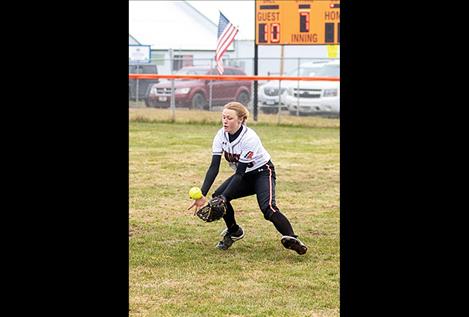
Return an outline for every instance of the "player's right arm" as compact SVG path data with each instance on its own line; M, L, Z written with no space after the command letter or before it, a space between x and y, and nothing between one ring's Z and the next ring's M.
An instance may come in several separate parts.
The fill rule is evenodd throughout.
M209 167L206 173L204 181L201 187L201 191L203 196L199 199L195 200L189 208L196 207L196 210L202 207L207 201L206 196L210 188L213 184L217 175L218 175L221 160L221 156L223 152L222 144L223 140L223 128L221 128L214 137L212 145L212 159Z
M218 174L221 160L221 155L214 154L213 156L212 154L212 160L210 165L208 169L202 186L201 189L203 196L206 196L215 179Z
M193 203L189 206L188 210L194 208L192 207L196 207L196 211L200 209L202 207L207 203L207 199L206 196L215 179L218 174L221 160L221 155L215 155L215 153L212 157L212 160L210 165L207 171L203 184L201 188L202 193L202 197L198 199L193 201Z
M223 151L222 142L223 144L223 128L221 128L214 137L212 145L212 160L206 174L201 190L204 197L206 196L215 179L218 174L222 155Z
M215 179L218 174L221 160L221 156L223 152L222 143L223 131L222 127L215 136L213 140L212 149L212 159L209 167L206 173L204 181L201 190L203 196L199 199L195 200L192 204L188 209L196 207L196 211L206 204L207 200L206 196Z

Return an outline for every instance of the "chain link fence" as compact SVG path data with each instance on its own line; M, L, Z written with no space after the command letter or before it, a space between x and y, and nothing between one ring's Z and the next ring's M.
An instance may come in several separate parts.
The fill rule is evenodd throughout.
M213 111L219 111L220 107L231 101L239 101L253 111L254 91L254 81L246 80L157 79L129 79L129 107L171 108L176 109L180 108ZM297 115L308 115L312 114L338 116L340 111L340 82L336 81L276 80L258 80L257 91L257 102L258 112L268 114ZM340 77L340 59L322 58L258 58L258 76L265 76L334 77ZM170 59L153 60L154 63L144 64L129 64L129 74L218 75L214 59L194 59L174 58ZM242 76L247 75L254 75L254 58L231 58L224 60L224 75Z

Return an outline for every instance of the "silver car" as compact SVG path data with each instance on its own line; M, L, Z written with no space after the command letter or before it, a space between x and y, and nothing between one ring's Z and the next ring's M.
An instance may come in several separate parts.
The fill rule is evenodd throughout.
M323 114L339 115L340 111L340 81L334 81L323 80L319 81L303 81L295 82L295 85L290 85L284 92L282 96L283 101L292 115ZM318 77L340 77L340 61L338 60L315 66L309 68L308 73L304 76Z
M298 86L298 81L284 81L272 80L263 85L259 87L258 93L259 109L264 113L277 113L279 109L279 102L283 111L289 109L285 103L282 95L285 93L288 88ZM326 60L319 60L315 61L301 64L299 68L293 69L286 74L286 76L307 76L311 73L315 66L323 64L329 62Z

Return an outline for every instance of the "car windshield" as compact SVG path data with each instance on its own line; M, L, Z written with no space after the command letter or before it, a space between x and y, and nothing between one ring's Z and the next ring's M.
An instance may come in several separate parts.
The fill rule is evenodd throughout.
M317 65L319 66L301 67L298 75L298 68L293 70L287 74L290 76L297 76L320 77L339 77L340 75L340 65Z
M208 70L206 69L182 68L176 72L176 74L181 75L204 75L208 73Z

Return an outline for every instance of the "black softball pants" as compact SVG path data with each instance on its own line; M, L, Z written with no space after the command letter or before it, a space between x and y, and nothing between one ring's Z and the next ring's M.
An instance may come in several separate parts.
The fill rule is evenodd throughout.
M275 192L276 176L274 166L271 161L257 169L244 174L241 181L237 187L232 190L232 197L228 197L226 214L223 218L229 231L234 233L238 228L234 214L234 210L230 202L231 200L248 196L255 194L259 207L263 214L265 219L271 221L279 232L283 235L296 236L288 219L280 211L276 204L275 197ZM212 196L215 197L221 194L231 182L234 175L223 182L215 191Z

